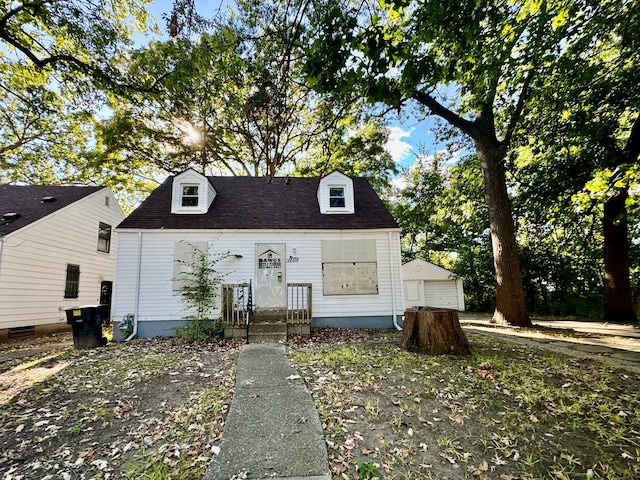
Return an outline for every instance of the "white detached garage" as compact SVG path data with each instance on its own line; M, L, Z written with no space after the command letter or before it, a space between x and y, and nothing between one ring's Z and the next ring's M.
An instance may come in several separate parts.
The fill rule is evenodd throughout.
M414 259L402 265L405 307L407 308L417 306L426 306L442 308L447 308L464 311L464 295L462 278L443 268L421 259Z

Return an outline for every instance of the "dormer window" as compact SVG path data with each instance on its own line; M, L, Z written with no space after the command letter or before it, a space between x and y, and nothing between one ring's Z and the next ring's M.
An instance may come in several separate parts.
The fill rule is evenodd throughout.
M329 187L329 200L331 208L344 208L346 204L345 201L345 191L344 187Z
M215 189L206 177L190 169L174 177L172 188L172 196L171 213L178 214L206 214L216 194Z
M199 191L198 185L188 185L182 184L182 190L181 203L182 207L198 207Z
M351 214L355 213L355 209L353 179L337 171L335 171L322 178L319 183L317 194L320 211L323 214Z

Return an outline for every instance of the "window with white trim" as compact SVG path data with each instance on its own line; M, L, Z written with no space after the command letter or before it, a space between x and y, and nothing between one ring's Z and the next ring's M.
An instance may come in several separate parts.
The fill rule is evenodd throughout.
M105 223L101 222L99 224L98 245L97 249L101 252L109 253L110 249L111 232L112 226Z
M181 207L198 207L199 203L199 186L194 184L181 184Z
M340 187L334 186L329 186L329 196L330 208L345 208L346 204L345 195L345 188L341 186Z

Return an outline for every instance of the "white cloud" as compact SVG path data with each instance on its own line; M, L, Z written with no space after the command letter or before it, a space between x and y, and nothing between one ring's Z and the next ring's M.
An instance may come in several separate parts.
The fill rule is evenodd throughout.
M408 185L407 178L403 175L400 176L392 179L391 181L392 187L396 190L400 191L405 189Z
M401 139L406 137L410 137L412 133L412 130L404 130L400 127L394 126L389 128L389 138L386 145L386 149L396 163L400 162L410 154L412 150L412 145Z

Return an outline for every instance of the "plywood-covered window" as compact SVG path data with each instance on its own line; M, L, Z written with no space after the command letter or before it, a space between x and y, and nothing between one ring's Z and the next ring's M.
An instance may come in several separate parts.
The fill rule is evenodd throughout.
M378 294L377 263L376 244L375 240L332 240L322 242L323 288L324 295L355 295Z
M174 243L173 276L173 290L176 291L182 290L189 276L189 274L193 272L193 267L196 257L195 252L197 248L201 251L206 252L208 248L207 242L188 242L180 241Z

